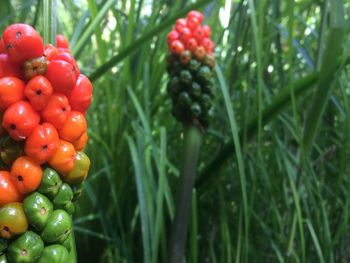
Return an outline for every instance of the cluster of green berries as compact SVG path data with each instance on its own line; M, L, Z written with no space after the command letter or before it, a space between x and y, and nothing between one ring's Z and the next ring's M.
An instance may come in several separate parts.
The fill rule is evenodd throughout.
M210 38L211 32L210 27L206 25L202 26L203 16L199 11L190 11L186 18L182 18L178 19L174 28L168 35L168 45L170 53L167 62L167 70L170 77L167 87L167 90L172 100L173 107L172 112L175 118L181 122L187 124L194 124L204 129L208 127L209 123L209 113L213 92L213 76L212 72L215 65L215 61L213 53L214 45Z

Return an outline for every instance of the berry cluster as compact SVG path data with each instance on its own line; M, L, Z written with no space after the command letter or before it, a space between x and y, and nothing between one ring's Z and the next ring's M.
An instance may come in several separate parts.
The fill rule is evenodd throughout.
M25 24L12 24L5 29L0 40L0 182L0 262L66 262L71 247L69 238L72 230L72 221L70 216L75 210L73 202L81 194L82 185L88 173L90 161L87 155L82 151L88 140L87 131L86 112L92 101L92 85L88 78L81 73L75 59L69 49L69 42L61 35L56 36L57 47L50 44L44 46L42 38L34 28Z
M178 19L172 31L167 36L169 52L167 69L170 76L168 84L168 92L172 99L173 103L173 108L172 113L181 122L199 125L205 129L208 125L208 112L211 106L212 88L213 88L212 71L215 65L214 52L214 42L210 39L211 33L211 28L207 25L201 25L204 16L198 11L191 11L187 14L187 18L182 18Z

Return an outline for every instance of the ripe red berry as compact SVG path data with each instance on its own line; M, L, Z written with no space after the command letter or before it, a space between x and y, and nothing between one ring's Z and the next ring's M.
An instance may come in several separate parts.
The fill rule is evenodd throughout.
M201 45L205 48L208 53L212 53L214 49L215 45L209 38L204 38L201 43Z
M78 66L76 61L71 53L67 52L63 51L65 52L61 52L53 57L52 60L62 60L67 62L73 66L73 69L75 73L76 78L78 78L80 74L80 70Z
M23 101L18 101L6 109L3 116L2 124L5 128L11 137L12 138L17 141L25 140L32 132L39 123L40 119L39 115L33 108L29 102Z
M49 160L54 153L57 149L59 145L59 139L58 132L52 124L48 123L43 123L42 125L38 125L29 136L25 142L24 150L26 154L38 163L42 164Z
M5 45L2 38L0 38L0 53L5 53L6 52Z
M73 65L63 60L53 60L49 63L47 71L45 76L50 82L53 87L54 91L63 93L70 92L74 87L75 86L77 77L76 76L76 72Z
M176 30L172 30L172 31L168 33L167 38L167 43L170 44L175 40L177 40L179 38L179 34Z
M191 30L187 27L183 27L179 32L179 38L182 43L186 43L192 36L192 34Z
M90 81L85 75L81 74L80 75L75 86L72 90L67 96L72 110L76 110L82 112L86 112L91 103L92 99L92 95L93 89L92 85Z
M36 76L29 81L25 87L24 92L24 94L28 99L32 105L34 109L38 110L39 111L45 108L53 92L53 89L49 81L43 76Z
M192 31L196 29L200 24L199 20L197 19L199 18L194 17L190 17L192 18L187 19L187 27L191 29Z
M36 32L34 28L26 24L12 24L5 29L3 33L3 39L7 53L9 54L10 58L14 63L21 64L25 61L33 58L42 56L43 52L43 43L42 39L38 33Z
M176 40L172 42L170 46L170 51L175 54L180 55L183 50L184 50L184 46L181 41L177 40Z
M199 43L201 42L204 37L204 31L202 27L200 27L196 28L193 32L193 37L195 37Z
M25 85L23 81L17 78L13 77L5 77L0 79L0 109L3 110L10 106L12 104L23 99L24 95L23 96L24 89L24 85Z
M211 29L208 25L204 25L203 27L202 25L203 34L204 32L204 37L210 38L211 34Z
M180 18L176 20L175 30L176 29L178 31L182 30L181 29L181 28L186 27L187 23L185 18Z
M59 54L59 50L57 48L50 44L48 44L45 46L44 55L47 59L49 61L51 61L54 56L58 54Z
M192 52L193 52L198 45L198 43L196 39L195 38L192 38L188 39L188 40L186 44L186 48Z
M13 64L8 55L9 54L0 54L0 78L3 77L13 77L22 78L22 73L19 66L14 64Z
M198 19L199 23L202 23L203 22L203 18L204 18L202 13L198 11L194 10L190 11L187 15L188 20L189 19L194 18Z
M51 96L46 106L42 111L41 114L45 122L50 122L56 129L60 129L65 123L71 110L67 97L65 95L58 93L56 93Z
M56 36L56 46L59 48L65 48L69 49L69 44L68 40L63 36L65 35L59 34L57 35Z

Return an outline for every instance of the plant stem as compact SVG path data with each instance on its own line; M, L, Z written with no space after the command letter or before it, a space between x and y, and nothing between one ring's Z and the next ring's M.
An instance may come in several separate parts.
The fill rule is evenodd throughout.
M201 143L202 135L201 131L195 125L185 126L184 139L184 156L181 174L180 190L178 194L177 204L174 222L173 223L169 249L169 263L181 263L183 259L187 236L190 210L192 195L192 191L194 184L197 166Z

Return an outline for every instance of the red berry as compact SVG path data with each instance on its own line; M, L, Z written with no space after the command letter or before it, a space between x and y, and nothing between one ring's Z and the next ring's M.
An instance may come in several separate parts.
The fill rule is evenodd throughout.
M74 66L67 62L63 60L53 60L49 63L45 77L50 81L50 82L53 87L54 91L59 92L65 93L66 92L70 92L74 87L75 86L77 77L76 76L76 71L74 68Z
M56 36L56 46L59 48L65 48L69 49L69 44L68 40L63 36L65 35L59 34L57 35Z
M181 28L186 27L187 23L185 18L180 18L176 20L175 30L176 29L178 31L182 30L181 29Z
M186 43L188 40L189 39L191 38L192 34L191 30L187 27L183 27L179 32L179 39L180 39L182 43Z
M200 27L196 28L193 32L193 37L195 37L199 43L201 42L204 37L204 31L202 27Z
M24 86L25 85L23 81L17 78L13 77L5 77L0 79L0 109L3 110L10 106L12 104L23 99L24 95L23 96Z
M188 39L188 40L186 44L186 48L192 52L193 52L198 45L198 43L196 39L195 38L192 38Z
M179 34L176 30L172 30L172 31L168 33L167 38L167 43L170 44L175 40L177 40L179 38Z
M66 121L71 110L68 100L66 96L62 94L56 93L51 96L46 106L42 111L41 114L43 118L46 122L50 122L56 129L58 129L62 128Z
M92 96L93 88L91 83L88 78L84 75L80 74L75 87L73 89L67 96L72 110L76 110L82 112L88 111L87 110L90 105L92 100Z
M28 98L34 109L38 110L39 111L45 108L53 92L53 89L49 81L43 76L36 76L29 81L25 87L24 91L24 95Z
M57 48L50 44L48 44L45 46L44 55L47 59L47 60L51 61L54 56L58 54L59 54L59 50Z
M199 23L202 23L203 22L203 18L204 18L202 13L198 11L194 10L190 11L187 15L188 20L189 19L194 18L198 19Z
M13 64L8 55L9 54L0 54L0 78L8 76L9 77L13 77L22 78L22 73L19 66L14 64Z
M2 124L5 128L9 134L14 140L19 141L26 139L32 132L39 123L40 119L39 115L31 105L29 102L23 101L18 101L6 109L3 116Z
M58 133L56 129L52 124L48 123L43 123L42 125L38 125L33 131L30 135L25 142L24 150L26 154L30 157L35 161L42 164L49 160L57 149L59 145L60 140L59 139Z
M204 32L204 37L210 38L211 34L211 29L208 25L204 25L203 27L202 25L203 34Z
M54 60L62 60L67 62L73 66L73 69L75 73L76 78L78 78L80 74L80 70L78 66L76 61L71 53L65 52L60 52L60 53L56 55L51 59Z
M199 18L194 17L190 17L192 18L187 19L187 27L191 29L192 31L196 29L200 24L199 20L197 19Z
M33 58L42 56L43 52L43 43L42 39L38 33L36 32L34 28L26 24L12 24L6 28L2 35L6 50L9 55L11 60L15 63L21 64L25 61Z
M5 53L6 51L5 45L2 38L0 38L0 53Z
M181 41L177 40L176 40L172 42L170 46L170 51L175 54L180 55L183 50L184 50L184 46Z
M208 53L212 53L214 49L215 45L209 38L204 38L201 43L201 45L205 48Z

